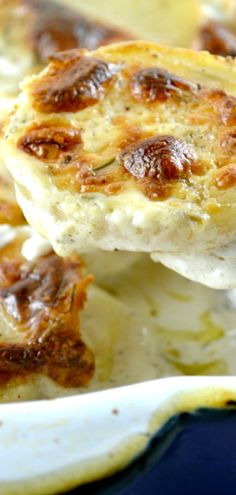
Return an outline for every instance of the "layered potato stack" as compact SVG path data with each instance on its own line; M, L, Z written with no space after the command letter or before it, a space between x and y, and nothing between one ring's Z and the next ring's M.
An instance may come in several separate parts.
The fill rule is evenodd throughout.
M43 0L0 0L0 69L1 137L0 156L0 399L4 401L53 397L179 373L173 362L167 370L164 357L144 352L143 338L147 317L144 309L140 317L132 309L135 305L135 283L129 295L132 304L117 295L117 288L132 273L158 272L157 260L188 278L215 288L234 288L236 277L235 234L236 204L234 198L236 183L235 153L236 143L236 13L234 1L169 0L165 2L153 0L134 2L100 0L60 2ZM133 352L133 362L129 363L129 354Z

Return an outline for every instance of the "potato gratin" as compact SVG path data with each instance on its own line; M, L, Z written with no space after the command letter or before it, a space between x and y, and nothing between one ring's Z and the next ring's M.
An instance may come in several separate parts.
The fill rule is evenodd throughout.
M40 74L27 79L22 86L23 90L16 109L6 128L3 149L4 160L14 178L17 188L17 197L27 219L32 226L50 241L56 252L63 257L82 249L126 250L152 253L153 257L191 279L200 281L210 286L222 288L235 286L236 260L234 255L235 243L235 199L236 169L234 164L236 121L236 62L201 52L166 47L145 42L131 42L103 47L92 53L76 50L52 56L50 65Z
M233 0L191 0L191 10L188 0L140 4L133 16L133 3L99 1L101 16L97 14L97 2L78 1L81 13L61 3L43 0L0 0L0 98L1 108L0 225L0 402L51 398L109 388L164 376L214 374L235 374L235 290L220 292L207 288L236 288L235 188L236 184L236 62L229 55L236 56L236 39L233 21L235 6ZM147 41L126 42L141 32L150 34L149 40L166 40L170 45L193 46L197 50L207 49L210 53L158 45ZM152 13L154 3L160 25L157 33L156 17ZM26 76L20 97L18 84ZM127 41L108 46L112 41ZM155 260L175 270L168 270ZM204 286L186 280L200 281Z

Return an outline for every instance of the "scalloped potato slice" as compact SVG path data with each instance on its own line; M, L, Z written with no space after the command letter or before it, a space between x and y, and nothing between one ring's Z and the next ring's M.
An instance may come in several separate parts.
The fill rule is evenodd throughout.
M0 226L0 306L1 324L0 347L0 389L8 386L10 382L21 384L27 383L37 375L44 375L65 388L77 387L86 385L94 374L94 356L81 338L79 317L87 298L87 288L93 277L84 273L82 260L78 256L68 259L61 258L51 251L39 257L34 261L26 261L22 255L22 247L24 243L31 235L31 230L29 226L17 227L11 227L5 224Z
M189 47L196 33L200 18L200 8L198 0L138 0L129 0L128 2L125 0L69 0L70 5L75 6L87 14L112 23L133 33L139 39L145 39L156 42L185 47Z
M55 0L4 0L0 0L0 94L13 96L19 92L19 82L28 74L38 72L47 62L48 54L78 47L92 49L110 42L119 40L130 39L129 33L112 25L97 20L79 12L75 3L72 9L65 0L62 4Z
M130 42L101 48L94 52L70 51L54 57L46 70L24 82L18 105L5 130L5 138L2 147L5 162L15 180L18 200L30 224L51 242L56 252L63 257L82 249L124 250L153 253L155 260L159 259L185 276L217 288L236 287L234 254L236 218L235 188L236 180L235 155L236 143L236 63L231 59L226 60L206 53L167 47L146 42ZM203 256L206 261L204 274L201 270Z

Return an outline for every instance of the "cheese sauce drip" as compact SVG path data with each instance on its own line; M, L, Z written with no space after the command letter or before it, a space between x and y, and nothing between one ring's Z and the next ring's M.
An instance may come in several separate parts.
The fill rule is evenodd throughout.
M51 244L44 238L37 233L32 230L32 232L30 238L26 240L23 244L21 252L23 256L26 260L31 261L36 260L38 257L43 256L49 253L52 249Z

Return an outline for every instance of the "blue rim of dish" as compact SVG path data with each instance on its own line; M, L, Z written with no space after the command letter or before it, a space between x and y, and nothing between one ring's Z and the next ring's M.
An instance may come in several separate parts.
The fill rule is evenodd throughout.
M194 477L197 473L201 474L204 469L203 459L206 454L205 450L208 449L207 455L209 468L212 460L213 469L217 469L218 461L224 463L226 452L229 460L229 453L227 449L229 445L229 439L236 440L236 402L230 400L221 408L199 408L192 412L185 412L171 417L149 440L146 449L123 470L109 477L71 490L67 495L124 495L137 495L137 483L148 473L156 473L165 467L167 461L170 465L170 451L175 457L174 462L180 460L180 467L185 464L184 458L186 454L191 467L192 446L195 447L193 483L192 491L189 495L200 495L197 481ZM205 488L211 491L203 492L209 495L227 495L226 486L222 487L222 480L216 478L220 473L219 467L214 480L215 486ZM183 437L187 438L189 437L187 452L180 453L176 456L175 444ZM176 482L173 471L173 479L169 478L169 484L172 483L173 487L170 492L169 490L154 492L158 495L183 494L183 489L173 492ZM231 448L233 464L235 458L235 474L231 472L231 480L235 491L230 494L236 493L236 441L235 448ZM151 495L154 493L148 485L148 477L146 478L144 490L138 493ZM227 426L227 434L218 435L219 431L225 431ZM184 484L184 476L189 475L186 471L181 478ZM231 469L231 463L227 462L229 469ZM209 432L210 438L206 439ZM216 491L218 488L224 491ZM225 439L225 444L221 442ZM206 483L203 478L202 483ZM227 465L226 472L227 477Z

